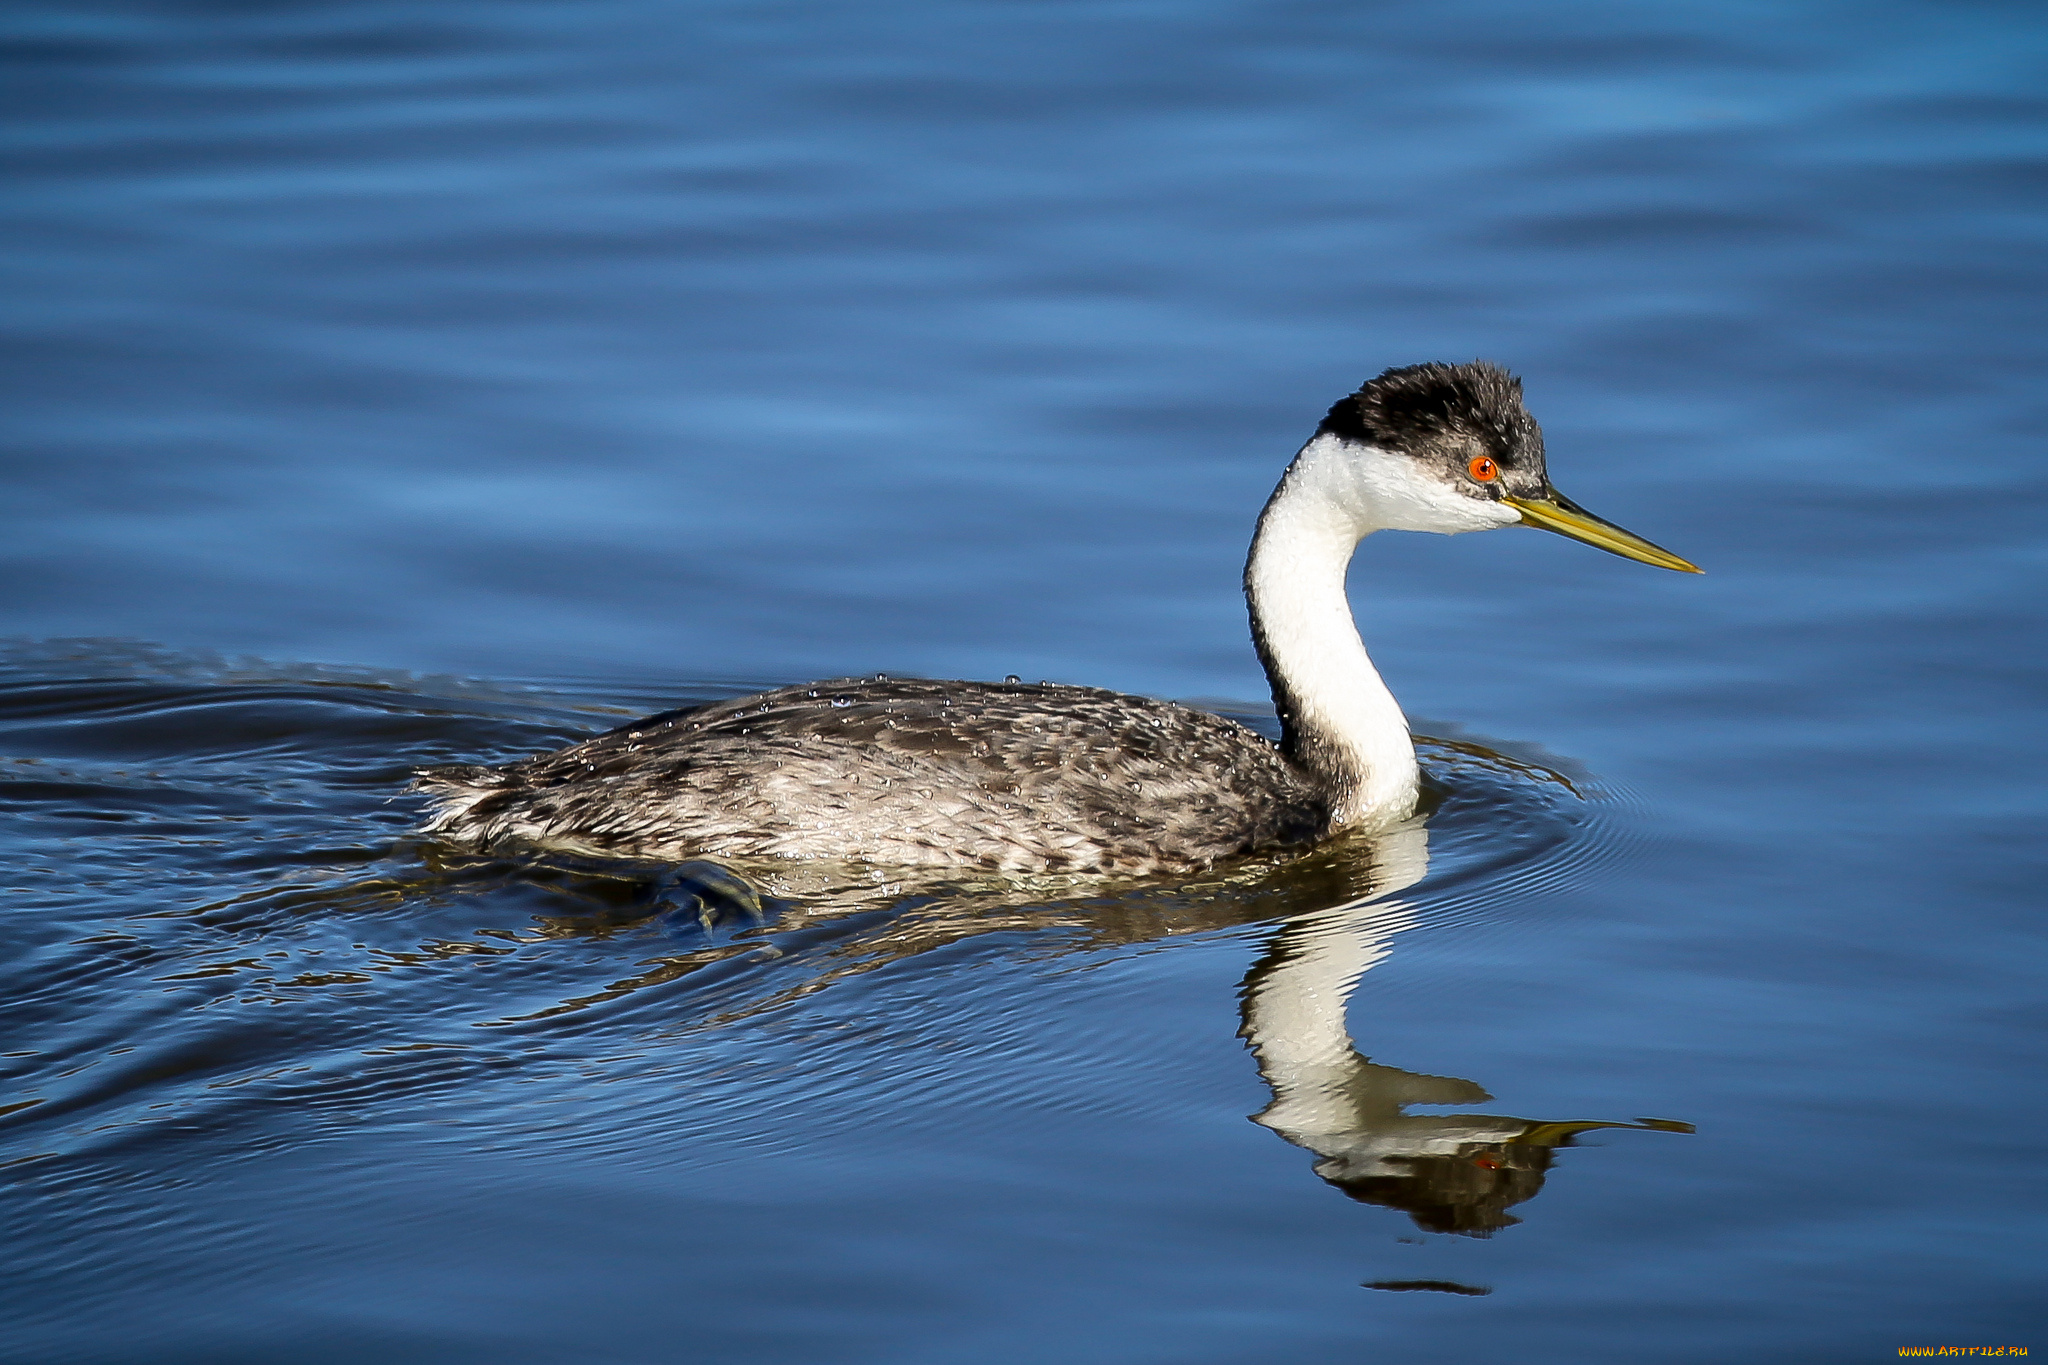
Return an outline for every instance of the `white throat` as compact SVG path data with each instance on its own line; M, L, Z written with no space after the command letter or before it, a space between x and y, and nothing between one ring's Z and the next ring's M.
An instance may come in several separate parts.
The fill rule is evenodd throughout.
M1332 828L1389 826L1413 813L1420 775L1406 721L1360 641L1345 592L1345 573L1358 542L1376 530L1399 529L1452 533L1513 524L1520 516L1508 507L1458 492L1406 456L1324 434L1313 438L1298 454L1262 514L1244 577L1253 630L1287 734L1288 756L1323 782L1332 798Z

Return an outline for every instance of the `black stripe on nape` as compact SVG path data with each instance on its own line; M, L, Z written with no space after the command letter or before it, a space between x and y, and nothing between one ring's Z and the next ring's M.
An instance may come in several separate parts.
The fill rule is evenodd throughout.
M1365 423L1360 404L1360 394L1354 393L1341 398L1333 405L1317 428L1316 435L1333 435L1344 440L1360 444L1371 444L1373 438Z

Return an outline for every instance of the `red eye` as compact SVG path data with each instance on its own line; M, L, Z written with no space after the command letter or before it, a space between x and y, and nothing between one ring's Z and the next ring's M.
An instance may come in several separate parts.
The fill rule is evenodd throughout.
M1499 475L1499 469L1495 461L1489 457L1482 456L1472 459L1468 466L1468 472L1475 481L1488 482L1496 480Z

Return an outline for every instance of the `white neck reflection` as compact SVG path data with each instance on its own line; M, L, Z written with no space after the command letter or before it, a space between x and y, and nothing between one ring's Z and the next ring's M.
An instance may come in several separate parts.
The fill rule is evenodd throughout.
M1418 924L1418 905L1398 895L1421 880L1428 868L1428 834L1417 818L1372 841L1372 892L1342 905L1289 919L1245 981L1241 1027L1274 1098L1253 1120L1317 1156L1316 1173L1358 1200L1403 1210L1423 1229L1482 1237L1520 1221L1504 1211L1540 1191L1553 1149L1589 1128L1638 1127L1691 1131L1676 1122L1544 1121L1481 1114L1415 1115L1408 1106L1472 1104L1492 1097L1469 1079L1415 1073L1376 1063L1358 1051L1347 1024L1347 1002L1362 975L1390 955L1393 937Z

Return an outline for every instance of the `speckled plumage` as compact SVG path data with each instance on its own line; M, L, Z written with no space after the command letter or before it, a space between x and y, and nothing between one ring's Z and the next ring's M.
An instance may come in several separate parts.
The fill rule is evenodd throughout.
M1237 722L1171 703L1081 686L857 679L806 684L646 718L559 751L498 768L467 766L425 770L418 784L437 800L426 831L481 850L528 848L659 859L848 859L885 864L1135 874L1201 866L1259 849L1314 840L1327 831L1325 796L1267 739Z

